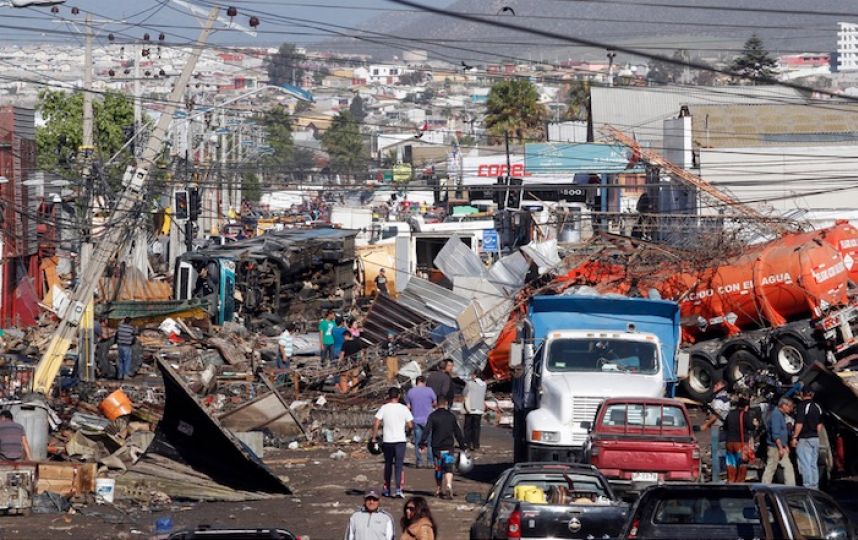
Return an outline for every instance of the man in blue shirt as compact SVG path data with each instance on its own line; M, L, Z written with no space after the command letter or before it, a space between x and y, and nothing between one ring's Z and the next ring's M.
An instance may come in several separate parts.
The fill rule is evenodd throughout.
M793 400L783 396L779 401L777 407L770 413L767 425L767 441L768 445L766 466L762 478L762 483L771 483L778 466L783 468L784 484L790 486L796 486L793 466L790 457L790 448L789 443L790 435L786 420L786 416L792 413L794 406Z
M343 318L338 317L335 319L336 325L332 332L334 341L333 344L333 357L338 360L344 344L345 340L344 334L349 331L345 321Z

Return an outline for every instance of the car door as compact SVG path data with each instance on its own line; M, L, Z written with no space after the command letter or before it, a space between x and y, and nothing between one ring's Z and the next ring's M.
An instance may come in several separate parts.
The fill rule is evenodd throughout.
M816 509L822 529L823 537L827 540L853 540L854 536L848 519L838 505L829 497L820 493L815 493L812 497L813 503Z
M502 474L498 481L491 488L486 499L480 508L473 527L472 532L476 539L481 540L491 538L491 529L493 522L499 495L502 491L504 485L509 474L508 472Z

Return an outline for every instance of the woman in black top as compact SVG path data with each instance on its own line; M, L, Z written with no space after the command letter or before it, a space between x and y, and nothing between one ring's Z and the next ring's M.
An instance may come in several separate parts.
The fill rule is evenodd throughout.
M745 458L745 449L749 442L753 427L749 412L749 402L748 398L740 397L735 405L729 412L724 422L724 429L726 437L726 451L727 483L741 483L745 481L747 470L747 462Z

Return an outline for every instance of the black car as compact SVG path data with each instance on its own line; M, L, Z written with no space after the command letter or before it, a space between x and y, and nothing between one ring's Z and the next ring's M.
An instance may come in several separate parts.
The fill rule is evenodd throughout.
M540 538L567 539L604 539L617 538L622 531L630 507L618 499L601 473L590 465L553 462L518 463L502 473L485 498L478 493L468 494L467 501L483 504L470 530L470 540L484 540Z
M644 490L634 507L624 533L624 538L639 540L653 539L666 540L708 539L781 540L823 539L830 540L856 540L855 530L838 504L829 496L819 491L807 488L764 484L675 484L654 486Z

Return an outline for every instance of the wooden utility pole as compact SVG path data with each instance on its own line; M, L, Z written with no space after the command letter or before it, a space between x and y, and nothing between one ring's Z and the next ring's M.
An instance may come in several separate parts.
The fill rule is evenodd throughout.
M149 172L162 148L168 128L178 104L183 102L184 93L218 16L219 8L215 7L211 11L198 39L192 47L190 56L166 103L137 164L129 166L123 178L123 191L119 197L104 233L98 240L93 255L85 267L71 296L68 307L60 315L61 319L49 345L35 371L33 391L45 394L49 393L72 339L83 319L87 301L92 295L108 264L137 225L141 215L141 206L146 204L144 189L148 180Z

